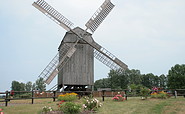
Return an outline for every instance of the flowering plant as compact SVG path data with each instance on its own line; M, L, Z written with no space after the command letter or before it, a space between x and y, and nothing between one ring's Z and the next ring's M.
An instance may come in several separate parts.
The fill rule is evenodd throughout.
M60 109L63 113L64 111L64 114L78 114L80 112L81 108L82 107L78 104L76 104L72 102L64 102L66 103L61 102L58 106L59 106L59 111Z
M67 93L65 94L59 95L58 98L59 101L73 101L77 99L77 95L79 94L73 93Z
M140 93L142 97L143 101L145 99L147 99L148 94L149 96L150 91L151 90L145 87L143 87L142 89L141 87Z
M98 102L100 101L95 98L89 99L91 98L88 98L84 100L84 104L82 106L84 110L93 111L97 111L98 109L98 108L102 107L102 103L100 102Z
M113 97L112 100L117 101L124 101L125 100L125 96L124 98L120 93L119 91L118 94Z
M4 112L1 112L4 110L0 108L0 114L4 114Z
M45 114L52 111L54 110L50 107L45 106L42 108L42 112Z
M158 98L165 99L170 97L170 95L166 92L162 91L160 92L152 92L151 94L151 98Z

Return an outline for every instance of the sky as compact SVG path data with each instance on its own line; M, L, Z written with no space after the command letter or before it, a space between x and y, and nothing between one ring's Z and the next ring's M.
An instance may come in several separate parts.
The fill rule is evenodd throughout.
M167 75L170 68L176 64L185 64L185 55L184 51L185 47L185 0L110 0L116 6L94 33L93 37L95 41L108 50L121 60L128 65L129 69L136 69L140 70L142 74L152 73L159 76L159 75L163 74ZM11 83L13 80L26 83L26 82L30 81L34 82L38 77L41 72L56 54L61 41L66 31L34 7L32 6L33 0L0 0L0 76L0 91L11 90ZM74 23L74 27L78 26L85 29L85 24L104 1L105 0L44 0L47 2L67 18ZM110 69L103 64L96 60L95 63L95 80L107 77ZM47 88L51 87L56 84L56 78Z

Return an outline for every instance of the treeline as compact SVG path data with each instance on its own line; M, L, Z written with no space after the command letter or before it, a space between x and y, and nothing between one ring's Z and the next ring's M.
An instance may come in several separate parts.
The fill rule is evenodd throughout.
M33 83L30 81L29 81L26 83L16 81L12 81L11 88L11 90L16 91L33 91L31 90L45 91L46 89L46 85L43 79L44 78L40 78L36 80L35 83Z
M142 86L144 86L148 88L157 87L163 88L178 89L185 89L185 65L183 64L181 65L177 64L169 70L167 75L161 74L163 75L158 76L151 73L145 74L141 74L140 70L135 70L135 69L123 71L117 70L110 70L110 71L107 78L100 79L96 81L95 82L95 90L97 90L97 88L102 88L121 89L128 89L132 88L136 89Z

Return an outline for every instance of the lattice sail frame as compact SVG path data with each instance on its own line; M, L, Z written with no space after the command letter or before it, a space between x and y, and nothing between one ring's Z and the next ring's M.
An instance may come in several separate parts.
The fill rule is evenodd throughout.
M93 34L94 32L103 21L106 17L111 11L114 7L115 5L110 2L112 1L108 0L105 0L105 1L94 14L90 19L85 25L88 29L90 29Z
M35 7L51 19L58 24L68 31L72 29L74 24L61 14L46 2L43 0L39 0L35 2L31 5L33 5Z

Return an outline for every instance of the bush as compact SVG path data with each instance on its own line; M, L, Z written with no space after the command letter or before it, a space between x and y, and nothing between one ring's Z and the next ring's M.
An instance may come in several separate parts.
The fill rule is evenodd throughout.
M67 94L60 95L58 96L58 100L61 101L73 101L77 99L77 94L75 93L65 93Z
M150 89L146 88L147 87L142 87L140 91L140 95L142 96L142 99L147 99L148 96L150 92Z
M45 114L52 111L54 110L50 107L44 106L42 109L42 113Z
M98 102L100 101L95 98L85 98L84 100L84 104L82 105L84 110L93 111L97 111L99 107L100 108L102 105L102 103Z
M31 98L32 94L30 93L23 93L25 94L21 94L20 97L21 98Z
M112 100L117 101L124 101L125 99L125 97L122 97L122 96L119 91L118 94L113 97Z
M151 98L158 98L165 99L170 97L170 95L163 91L159 92L158 93L156 92L151 93Z
M76 104L72 102L68 102L60 104L59 103L59 107L62 112L64 112L64 114L78 114L80 112L81 106L78 104Z

